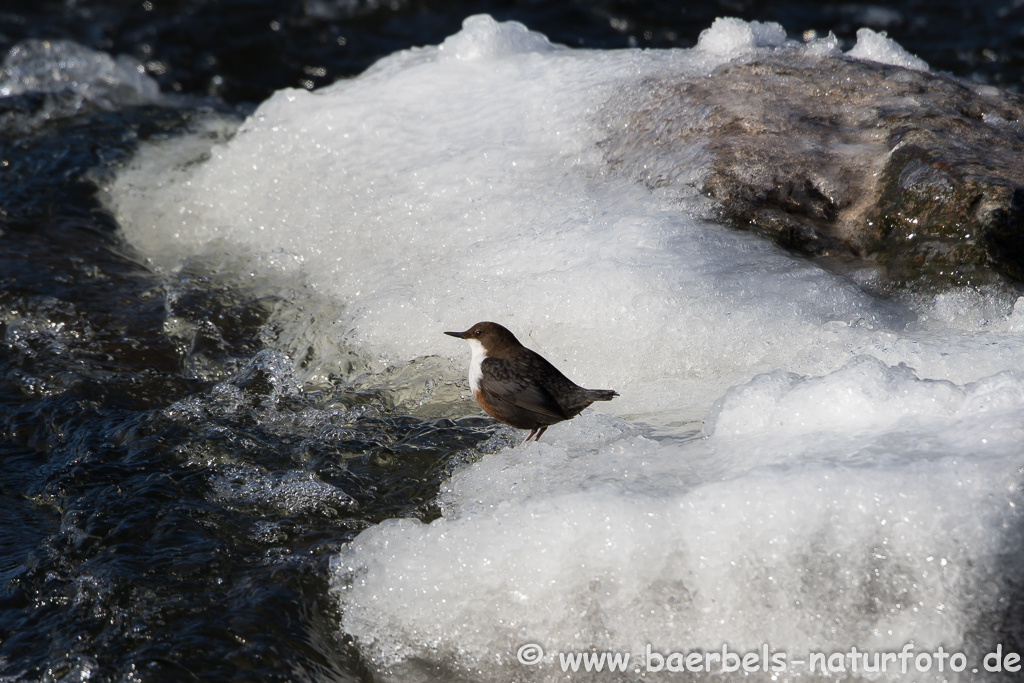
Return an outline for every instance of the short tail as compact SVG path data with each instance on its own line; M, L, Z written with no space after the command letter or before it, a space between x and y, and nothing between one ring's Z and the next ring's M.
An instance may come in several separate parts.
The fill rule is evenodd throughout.
M592 401L609 401L620 395L614 390L593 390L587 389L587 398Z

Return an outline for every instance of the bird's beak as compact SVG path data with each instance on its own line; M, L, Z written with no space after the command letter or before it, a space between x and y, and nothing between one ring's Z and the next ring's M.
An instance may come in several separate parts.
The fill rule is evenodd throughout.
M445 334L454 337L462 339L466 338L465 337L466 332L459 332L447 331L443 333Z

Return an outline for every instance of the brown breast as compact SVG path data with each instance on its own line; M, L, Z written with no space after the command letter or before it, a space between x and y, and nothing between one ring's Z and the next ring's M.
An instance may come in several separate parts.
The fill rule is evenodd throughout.
M494 407L487 401L482 392L477 391L473 391L473 395L477 402L486 413L497 420L504 422L504 421L498 414Z

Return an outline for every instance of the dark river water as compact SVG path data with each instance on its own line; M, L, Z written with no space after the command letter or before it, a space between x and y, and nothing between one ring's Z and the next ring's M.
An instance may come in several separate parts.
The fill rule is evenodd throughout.
M123 238L118 223L94 195L141 143L171 137L211 110L240 118L281 87L315 88L361 72L380 57L411 46L437 43L458 30L464 17L486 11L499 20L519 20L557 43L594 48L691 46L717 15L780 22L792 36L833 31L848 48L862 25L885 31L934 68L1017 91L1024 80L1024 9L1019 2L908 1L884 4L721 0L717 2L440 2L409 0L96 0L5 0L0 6L0 45L5 51L27 38L69 39L96 50L137 58L164 93L181 95L177 106L107 106L62 95L25 92L0 100L0 681L305 681L370 680L371 672L340 627L342 614L329 589L329 560L361 530L393 517L437 518L439 485L468 452L496 449L509 437L467 404L461 414L428 418L398 409L390 389L327 382L305 390L293 376L290 361L267 345L268 323L283 294L274 288L236 287L215 278L217 265L194 260L172 271L156 269Z

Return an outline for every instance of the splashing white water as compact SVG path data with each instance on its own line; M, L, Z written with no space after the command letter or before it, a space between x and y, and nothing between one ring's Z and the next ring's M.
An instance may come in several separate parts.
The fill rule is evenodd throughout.
M29 39L11 48L0 65L0 97L16 96L31 92L62 96L48 99L31 117L39 121L73 115L80 111L85 102L104 109L115 109L122 106L157 102L161 95L156 81L146 75L138 61L127 55L115 57L90 49L68 40L49 40Z

